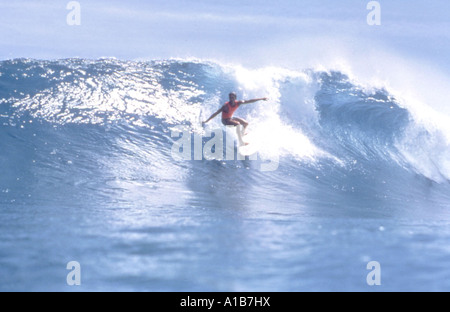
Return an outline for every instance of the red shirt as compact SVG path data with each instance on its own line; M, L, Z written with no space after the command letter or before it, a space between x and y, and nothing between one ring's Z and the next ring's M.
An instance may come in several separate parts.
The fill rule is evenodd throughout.
M241 101L235 101L235 105L233 106L229 103L231 102L226 102L225 105L224 109L222 111L222 119L228 119L232 118L232 117L234 113L240 105L241 103ZM226 108L228 108L226 113Z

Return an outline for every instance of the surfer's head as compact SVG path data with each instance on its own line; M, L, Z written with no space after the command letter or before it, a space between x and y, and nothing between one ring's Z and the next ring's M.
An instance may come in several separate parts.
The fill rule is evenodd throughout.
M231 92L230 94L229 92L229 97L230 101L232 101L236 100L237 96L235 92Z

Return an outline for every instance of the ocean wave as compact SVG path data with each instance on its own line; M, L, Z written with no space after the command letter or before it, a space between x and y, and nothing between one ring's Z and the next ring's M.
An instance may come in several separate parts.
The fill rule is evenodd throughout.
M335 170L340 173L336 180L356 169L363 176L377 172L381 168L396 168L409 177L412 172L437 183L446 183L450 180L449 143L443 130L436 127L431 131L416 121L409 109L398 101L389 90L373 88L369 91L350 79L345 73L337 71L319 71L308 69L297 71L273 67L253 69L202 61L169 60L142 62L123 61L115 59L88 60L72 59L48 61L23 59L0 62L0 119L3 134L2 151L15 144L15 152L4 153L3 158L17 158L16 153L27 153L25 148L21 151L18 145L44 144L51 138L57 148L50 151L63 150L66 142L78 141L82 147L82 137L92 135L105 144L87 144L86 163L91 156L97 161L109 144L115 145L117 150L134 157L126 166L133 169L135 161L157 169L158 174L147 174L153 182L160 180L169 166L181 167L169 156L173 139L170 135L173 126L184 125L194 133L204 133L200 123L220 107L231 90L238 92L239 98L270 97L269 101L239 109L238 114L251 122L250 130L258 143L260 154L266 157L277 155L283 164L294 167L298 172L293 174L300 180L309 174L298 163L316 168L308 178L315 179L321 174L328 175ZM219 120L214 120L208 128L223 129ZM34 140L33 134L45 138L39 141ZM27 128L31 136L22 137ZM55 136L55 127L61 131ZM34 146L39 151L45 147ZM109 169L115 166L108 162Z

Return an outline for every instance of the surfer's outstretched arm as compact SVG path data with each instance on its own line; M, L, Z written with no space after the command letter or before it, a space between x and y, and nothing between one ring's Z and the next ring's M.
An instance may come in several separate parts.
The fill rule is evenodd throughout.
M222 106L221 108L209 117L206 121L202 122L202 124L206 124L207 123L214 118L219 114L222 112L223 108Z
M249 104L254 103L258 101L266 101L269 99L265 97L264 98L260 98L248 100L241 101L240 105L241 104Z

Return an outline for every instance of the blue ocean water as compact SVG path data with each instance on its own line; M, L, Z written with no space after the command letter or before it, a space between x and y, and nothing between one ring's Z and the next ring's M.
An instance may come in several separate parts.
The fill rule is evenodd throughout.
M343 72L329 70L268 68L252 69L197 60L175 60L136 62L107 59L94 60L74 59L48 61L25 59L0 61L0 261L1 291L99 291L450 291L450 212L450 142L447 131L432 120L419 120L409 105L384 88L363 86ZM174 127L182 125L193 135L204 136L203 143L208 140L200 123L221 106L230 91L236 91L239 98L269 97L269 101L256 103L239 109L236 114L251 121L249 130L260 144L258 161L213 159L181 160L173 158ZM66 264L77 260L81 266L81 286L68 286ZM381 267L381 286L369 286L366 281L369 261L378 261ZM262 159L275 156L279 162L273 171L260 171ZM208 125L207 130L223 129L218 118Z

